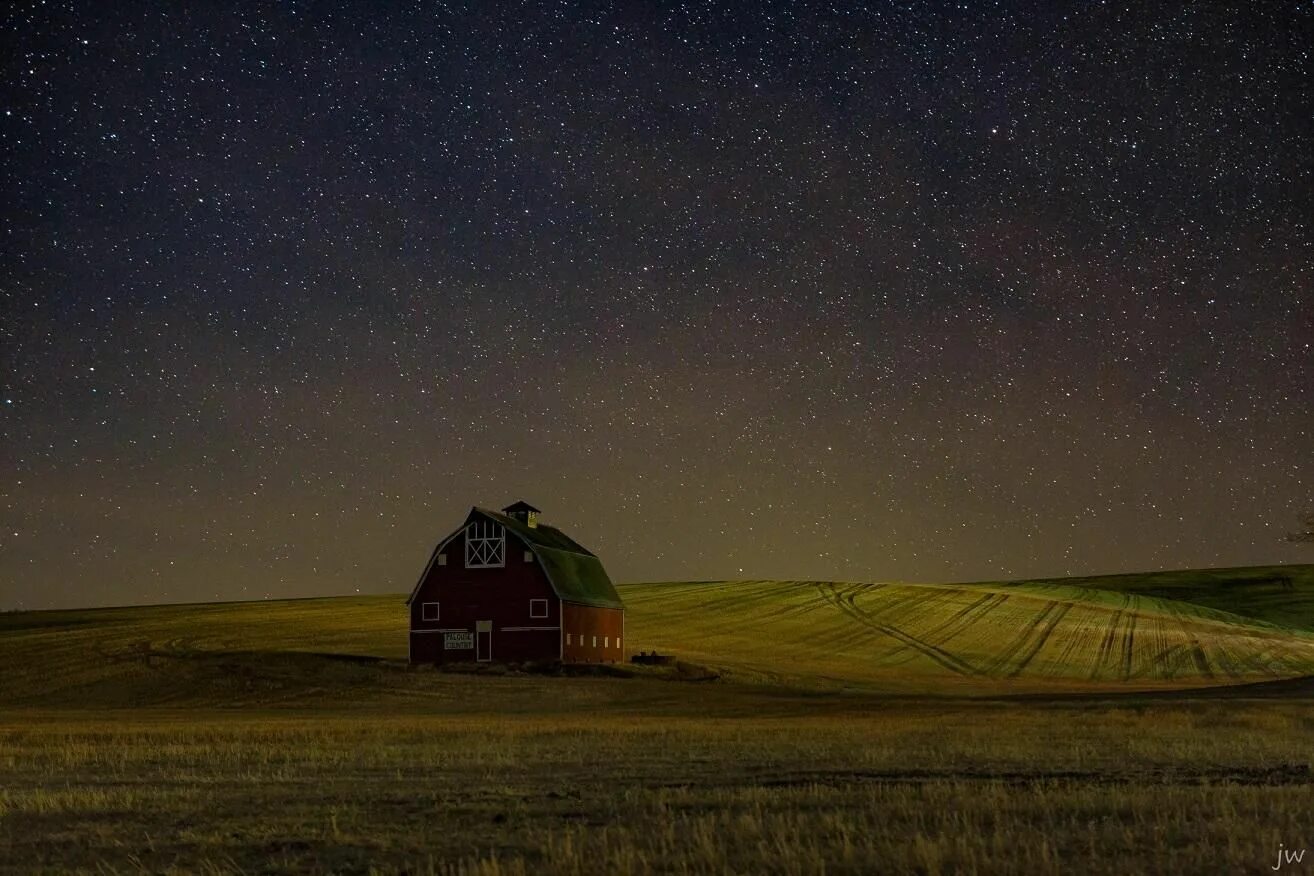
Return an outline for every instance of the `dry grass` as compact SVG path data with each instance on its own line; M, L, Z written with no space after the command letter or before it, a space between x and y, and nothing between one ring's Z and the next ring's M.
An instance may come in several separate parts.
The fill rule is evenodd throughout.
M1314 821L1311 761L1314 708L1302 703L1231 703L1197 701L1115 706L911 703L810 717L734 718L546 714L508 721L501 714L452 718L141 714L106 720L39 714L0 724L0 843L7 872L239 872L700 873L943 872L994 873L1257 872L1271 864L1278 843L1300 847Z

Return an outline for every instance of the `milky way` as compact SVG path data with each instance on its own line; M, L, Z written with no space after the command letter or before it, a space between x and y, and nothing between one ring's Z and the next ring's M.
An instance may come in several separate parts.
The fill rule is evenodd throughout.
M16 2L3 17L0 380L0 608L408 591L433 545L470 507L526 499L603 558L615 579L766 578L957 580L1295 561L1311 552L1282 538L1314 500L1314 289L1311 276L1310 4L875 4L867 12L806 5L484 4L150 4Z

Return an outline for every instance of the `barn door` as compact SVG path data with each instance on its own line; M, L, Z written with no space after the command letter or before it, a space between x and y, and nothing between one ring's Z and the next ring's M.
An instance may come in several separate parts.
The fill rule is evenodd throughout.
M480 662L487 662L492 660L491 649L492 620L476 621L476 659Z

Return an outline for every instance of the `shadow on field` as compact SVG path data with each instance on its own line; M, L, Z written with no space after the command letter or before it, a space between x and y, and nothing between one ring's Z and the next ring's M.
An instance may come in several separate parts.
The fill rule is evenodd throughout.
M475 704L479 710L563 709L579 701L632 705L656 698L689 699L679 682L699 683L718 682L721 674L707 667L682 662L662 667L632 667L627 664L497 663L467 663L444 666L412 666L407 661L353 653L267 650L225 650L196 647L184 639L162 641L130 640L92 646L74 670L46 676L41 684L13 676L0 676L0 699L22 706L44 708L135 708L148 707L279 708L398 707L401 711L468 710Z
M1284 763L1271 766L1213 766L1209 765L1165 766L1149 769L1139 766L1122 770L1114 768L1057 770L1049 769L1025 769L1003 770L986 766L976 767L959 765L943 768L877 770L821 769L796 772L779 771L770 776L755 778L755 785L765 788L805 788L866 783L884 785L930 785L947 782L984 782L993 785L1032 786L1037 782L1069 782L1092 786L1143 785L1147 783L1171 785L1210 785L1221 784L1270 787L1305 786L1314 781L1314 769L1303 763ZM690 788L690 782L654 782L645 786L648 790ZM717 782L704 779L698 783L703 788L717 786ZM737 783L728 781L720 787L733 787Z
M437 671L450 674L493 676L539 676L581 678L595 678L654 679L672 681L707 682L720 680L721 674L712 668L683 661L676 661L670 664L637 666L629 664L591 663L565 663L558 661L530 661L519 663L493 663L459 662L436 667Z
M1130 700L1237 699L1314 699L1314 675L1237 684L1159 690L1147 690L1120 692L1107 690L1087 692L1051 693L1026 693L1004 698L1009 700L1075 702L1088 702L1104 700L1123 702Z
M54 672L34 661L29 670L0 674L0 702L29 708L116 709L154 708L279 709L381 709L395 713L490 714L572 714L611 711L643 715L778 715L863 714L918 706L938 708L948 703L1003 709L1018 703L1067 705L1102 704L1135 707L1156 702L1249 699L1308 701L1314 693L1314 676L1227 686L1132 691L1100 690L1014 693L1007 690L954 692L929 684L923 689L880 690L831 679L825 686L680 661L667 667L620 664L569 665L553 662L514 664L458 664L442 667L409 665L406 661L360 653L208 648L188 637L93 642Z

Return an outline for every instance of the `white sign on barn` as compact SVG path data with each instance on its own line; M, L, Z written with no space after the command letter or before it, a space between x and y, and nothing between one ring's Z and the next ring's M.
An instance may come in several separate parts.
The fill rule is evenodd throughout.
M457 631L453 632L444 632L443 643L444 650L454 650L471 649L474 647L473 634L467 631Z

